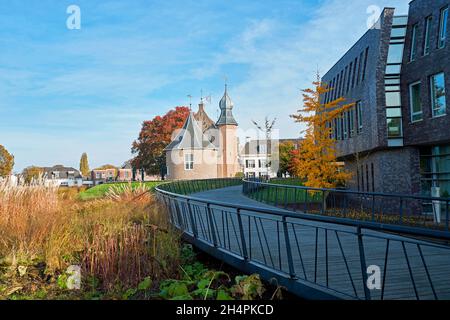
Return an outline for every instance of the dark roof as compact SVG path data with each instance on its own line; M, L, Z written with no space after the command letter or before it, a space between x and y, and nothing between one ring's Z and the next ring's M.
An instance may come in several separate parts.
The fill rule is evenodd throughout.
M176 149L180 150L187 149L216 149L216 147L209 141L207 137L203 132L199 125L195 119L193 114L190 113L183 127L172 142L165 148L165 151L168 151Z
M69 177L69 175L74 177L75 178L82 178L81 174L80 174L79 170L76 169L72 167L65 167L62 165L56 165L52 167L46 167L42 168L43 170L44 175L48 177L48 178L52 178L54 172L59 172L59 178L61 179L65 179Z

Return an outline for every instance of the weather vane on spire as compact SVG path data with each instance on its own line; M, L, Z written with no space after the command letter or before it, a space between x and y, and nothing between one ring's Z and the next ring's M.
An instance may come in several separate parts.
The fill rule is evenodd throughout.
M227 91L228 82L228 78L225 74L224 79L225 84L225 88Z
M205 99L206 103L211 104L211 94L208 96L204 97L203 94L203 89L201 89L201 103L203 104Z

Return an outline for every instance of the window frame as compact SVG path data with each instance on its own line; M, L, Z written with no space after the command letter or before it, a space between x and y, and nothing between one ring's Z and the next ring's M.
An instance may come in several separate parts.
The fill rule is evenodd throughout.
M349 137L352 138L356 135L356 132L355 127L356 129L355 122L355 115L356 107L354 106L349 109Z
M431 25L433 20L433 16L427 16L425 20L424 31L424 35L423 52L423 56L426 56L430 54L431 50Z
M416 25L415 23L412 27L411 33L412 31L411 38L411 47L409 61L411 62L415 61L417 57L418 41L418 30L419 26L417 22Z
M349 128L348 123L349 125L349 120L348 111L344 111L343 118L343 140L347 140L349 137Z
M387 135L388 139L393 139L402 138L403 136L403 129L402 118L400 117L389 117L391 118L387 118ZM399 131L399 135L390 135L389 126L389 122L390 120L395 121L395 120L399 120L399 125L398 127Z
M368 60L369 51L369 47L368 46L365 50L365 54L363 67L362 78L362 82L364 82L366 78L366 72Z
M337 119L337 140L343 140L343 115L339 115L339 117Z
M194 154L192 153L185 153L184 156L184 170L186 171L190 171L194 170ZM187 158L188 156L192 158L188 160Z
M443 8L440 11L439 28L438 37L438 49L441 49L445 47L447 38L448 28L448 16L449 8L448 6Z
M409 98L410 110L410 119L411 123L415 123L418 122L423 121L423 106L421 97L422 89L422 82L419 80L408 85ZM419 90L420 112L414 112L413 103L413 96L412 91L413 87L419 85ZM415 120L414 117L415 116L419 115L420 113L420 119Z
M246 162L246 169L256 169L256 160L254 159L247 159ZM250 163L254 163L253 164L251 167Z
M444 72L441 72L434 74L429 77L430 93L432 114L432 118L438 118L444 116L446 116L447 112L446 111L447 106L446 101L445 82L445 74ZM445 99L444 107L444 111L442 114L436 115L435 112L435 88L433 82L433 78L437 76L441 74L444 78L444 101Z
M362 102L360 101L359 100L356 104L356 115L357 131L356 129L357 134L361 134L363 129L363 123L362 117L363 119L362 108Z

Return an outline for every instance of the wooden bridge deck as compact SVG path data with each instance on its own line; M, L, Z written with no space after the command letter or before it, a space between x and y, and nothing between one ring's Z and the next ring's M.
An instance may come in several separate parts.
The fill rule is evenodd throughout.
M387 241L383 233L363 229L363 242L366 266L375 265L381 269L381 279L385 278L384 299L434 299L433 287L438 299L450 299L450 279L448 275L450 268L450 248L434 246L430 243L411 239L403 236L390 235L387 264L385 269ZM289 242L291 243L295 273L300 279L343 293L363 299L364 295L358 240L355 234L356 228L334 224L308 221L301 219L289 219ZM267 265L274 269L289 273L289 268L281 221L255 212L241 212L243 225L246 231L245 242L251 260ZM221 207L211 206L215 224L217 241L221 247L237 254L241 254L241 242L235 230L230 230L229 225L235 226L238 222L235 214L231 214L231 210ZM274 209L273 207L248 198L242 194L242 186L237 186L197 193L190 196L204 199L249 206ZM381 299L381 290L373 289L369 291L372 299ZM208 238L208 229L200 227L198 231L201 237ZM197 210L196 215L200 220L201 210Z

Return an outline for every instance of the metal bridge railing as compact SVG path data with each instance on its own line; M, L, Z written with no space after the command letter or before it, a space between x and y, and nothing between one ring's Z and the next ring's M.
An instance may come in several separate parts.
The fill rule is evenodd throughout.
M351 191L347 190L314 188L299 186L268 183L256 180L243 180L243 191L249 198L294 212L317 214L325 216L356 220L367 222L383 227L395 232L407 232L411 229L414 234L420 228L423 235L432 235L443 238L450 239L449 225L450 203L450 198L441 198L409 195Z
M194 193L201 192L209 190L229 187L233 186L242 185L243 182L241 178L223 178L221 179L212 179L190 180L184 180L176 181L164 184L159 187L160 190L168 191L177 194L186 195Z
M448 265L450 265L450 246L387 233L377 225L364 224L360 221L301 213L290 212L276 208L266 208L228 203L189 196L188 191L224 186L236 185L237 181L200 181L182 182L176 186L170 183L157 188L157 196L166 207L172 224L183 232L185 239L211 255L245 272L257 272L266 280L276 279L278 283L299 296L311 299L373 299L377 300L392 299L450 299L450 281L447 276Z

